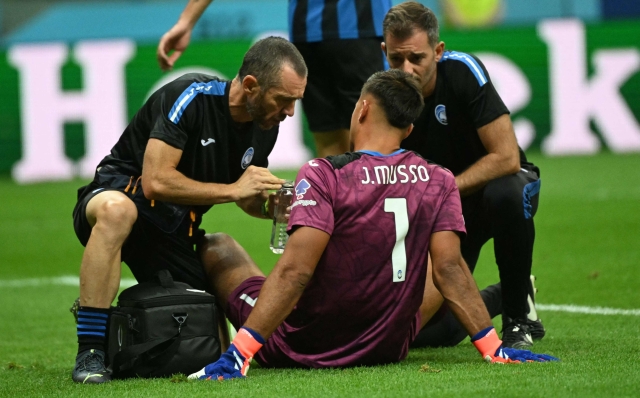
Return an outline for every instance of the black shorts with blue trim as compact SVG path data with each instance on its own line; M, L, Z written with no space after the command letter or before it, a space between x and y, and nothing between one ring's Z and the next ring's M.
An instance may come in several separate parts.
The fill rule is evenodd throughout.
M494 249L500 253L521 253L508 256L510 265L515 269L531 269L531 254L535 237L533 219L538 209L540 188L541 184L539 168L531 163L521 161L521 170L517 173L501 177L491 181L482 189L471 195L462 198L462 207L467 233L465 238L461 243L461 252L473 273L481 248L489 239L494 238Z
M362 86L373 73L386 69L386 63L381 47L382 38L336 39L317 42L306 42L294 43L306 62L308 69L308 75L307 84L302 102L304 111L307 118L310 130L315 133L326 132L341 129L349 129L352 112L359 97Z
M104 166L98 169L92 182L78 190L78 201L73 211L74 230L81 243L86 246L90 238L92 229L86 217L87 204L92 198L106 191L119 191L132 200L138 209L138 217L122 248L121 258L129 267L138 282L151 280L160 269L169 270L174 280L186 283L196 289L209 290L207 280L201 260L196 248L204 236L205 231L197 228L200 218L194 223L188 207L169 204L164 202L151 202L145 198L138 176L128 176L117 173L111 166Z

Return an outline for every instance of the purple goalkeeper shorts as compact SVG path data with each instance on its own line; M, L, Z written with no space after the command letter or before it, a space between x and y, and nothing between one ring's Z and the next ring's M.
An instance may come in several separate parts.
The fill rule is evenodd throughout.
M226 314L229 320L236 330L240 328L246 321L250 313L254 307L258 296L266 278L262 276L255 276L247 279L240 284L230 295L228 299Z
M244 281L229 295L226 312L227 317L236 330L243 326L254 307L258 296L266 278L261 276L249 277ZM288 368L301 367L302 365L294 361L285 354L276 344L276 339L270 337L254 358L264 367L281 367ZM280 332L276 329L274 335Z

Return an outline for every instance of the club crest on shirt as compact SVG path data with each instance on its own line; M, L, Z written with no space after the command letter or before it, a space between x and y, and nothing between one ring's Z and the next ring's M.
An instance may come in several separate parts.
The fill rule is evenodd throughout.
M446 125L448 124L448 121L446 113L446 109L444 105L440 104L435 107L435 114L436 118L441 124Z
M296 196L297 194L297 199L302 199L307 191L311 186L305 179L301 179L298 183L295 188Z
M253 158L254 152L254 151L253 147L251 147L247 149L242 158L241 165L242 169L246 169L250 164Z

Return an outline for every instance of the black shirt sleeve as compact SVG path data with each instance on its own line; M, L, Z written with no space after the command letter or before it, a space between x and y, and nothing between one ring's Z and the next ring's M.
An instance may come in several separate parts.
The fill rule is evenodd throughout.
M150 133L150 138L157 138L178 149L183 150L188 139L189 135L188 131L196 131L198 99L196 94L192 92L191 81L185 81L180 79L170 83L161 89L157 94L152 106L153 127ZM189 96L194 96L190 100Z
M489 74L485 67L479 59L469 54L457 53L459 58L455 59L459 62L449 62L453 85L457 98L460 100L463 107L468 113L476 129L481 127L491 122L503 114L508 114L509 111L497 92L490 79Z

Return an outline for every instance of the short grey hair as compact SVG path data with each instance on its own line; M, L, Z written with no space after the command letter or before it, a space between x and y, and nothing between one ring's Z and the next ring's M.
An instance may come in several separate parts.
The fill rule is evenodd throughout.
M308 70L306 65L302 56L295 46L287 40L280 37L271 36L258 41L249 49L245 55L238 74L240 82L248 75L254 76L263 92L280 84L281 75L281 71L285 63L291 66L298 76L303 77L307 77Z

